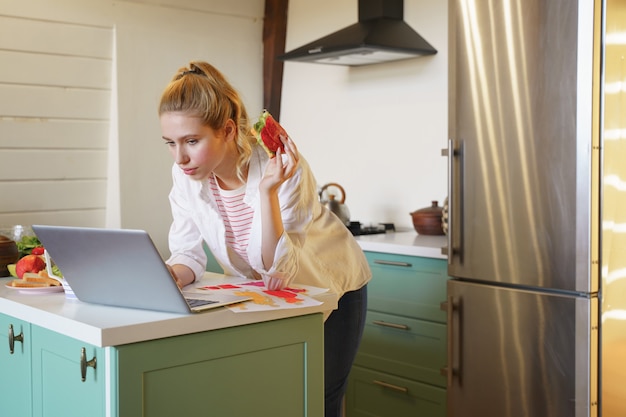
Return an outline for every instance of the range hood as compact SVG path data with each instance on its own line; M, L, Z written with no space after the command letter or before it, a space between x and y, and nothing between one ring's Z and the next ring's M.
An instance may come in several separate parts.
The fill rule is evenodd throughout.
M424 55L430 55L438 52L403 20L403 0L358 0L358 22L345 28L307 44L278 57L281 61L294 61L351 66L359 66L412 58Z

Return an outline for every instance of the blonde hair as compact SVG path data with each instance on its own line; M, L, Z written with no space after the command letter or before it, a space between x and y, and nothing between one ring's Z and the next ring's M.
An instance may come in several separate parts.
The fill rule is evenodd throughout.
M239 153L237 164L237 176L244 182L243 173L249 161L252 153L252 146L257 140L251 132L251 128L247 113L239 94L219 70L206 62L191 61L188 68L180 68L162 94L158 110L159 115L170 112L185 112L201 118L204 124L214 130L222 129L228 120L232 119L236 126L236 146Z

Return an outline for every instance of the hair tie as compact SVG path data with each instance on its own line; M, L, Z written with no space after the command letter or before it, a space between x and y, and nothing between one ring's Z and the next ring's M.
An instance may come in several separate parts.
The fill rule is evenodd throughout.
M182 72L181 73L179 78L181 78L184 76L189 74L204 75L199 68L194 66L192 69L186 70Z

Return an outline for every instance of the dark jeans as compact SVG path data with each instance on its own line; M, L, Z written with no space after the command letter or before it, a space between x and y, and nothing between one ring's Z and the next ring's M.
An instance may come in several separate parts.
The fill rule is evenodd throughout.
M348 376L357 352L362 336L365 323L367 304L367 285L358 290L346 293L339 300L337 310L333 311L324 324L325 384L325 417L341 417L342 402L346 389Z

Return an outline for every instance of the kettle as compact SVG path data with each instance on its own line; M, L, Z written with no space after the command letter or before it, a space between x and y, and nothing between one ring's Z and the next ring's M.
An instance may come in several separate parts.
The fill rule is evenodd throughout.
M346 195L343 187L336 183L329 183L324 185L319 192L320 202L325 206L333 213L347 226L350 224L350 213L348 207L344 204ZM338 189L341 193L341 198L337 199L335 194L327 192L328 200L324 200L324 192L330 187L334 187Z

